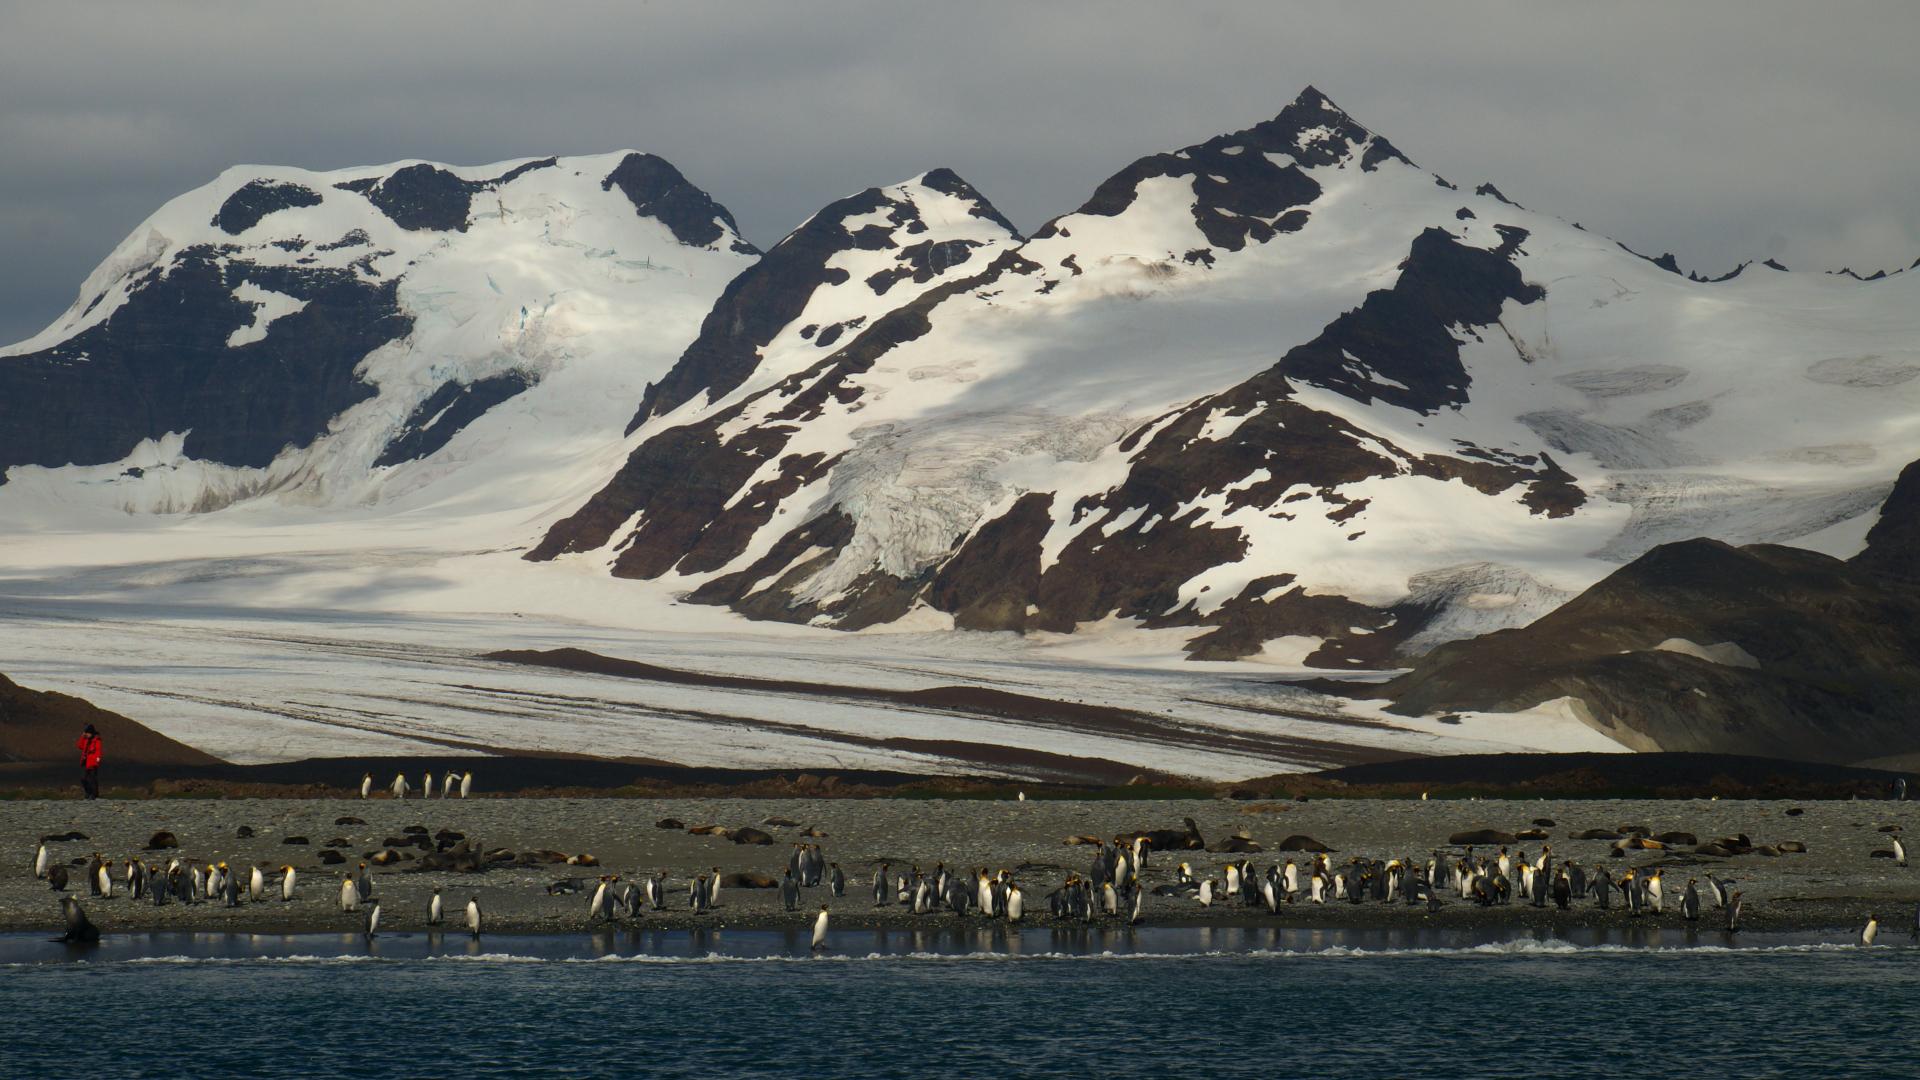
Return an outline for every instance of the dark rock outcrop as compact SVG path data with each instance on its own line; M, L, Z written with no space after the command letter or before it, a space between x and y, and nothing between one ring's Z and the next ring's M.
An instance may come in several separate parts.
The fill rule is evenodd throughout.
M0 362L0 471L11 465L99 464L121 459L142 440L186 431L185 451L194 458L237 466L265 467L285 447L304 447L326 431L331 418L375 392L355 371L367 353L410 332L413 320L399 309L395 281L371 281L349 269L267 267L230 259L214 247L204 245L181 251L167 268L150 270L127 301L104 321L54 346ZM305 307L272 321L264 340L230 347L229 335L255 321L255 308L233 294L244 283L305 301Z
M375 466L389 466L426 457L441 449L468 425L494 407L530 388L534 383L533 377L518 371L510 371L466 383L451 381L443 384L414 409L401 429L387 445L375 462Z
M280 210L318 205L323 201L318 193L299 183L258 179L244 185L227 198L211 222L229 235L238 235L250 229L266 216Z
M602 191L618 187L634 205L637 213L658 220L669 229L681 244L699 247L711 246L729 233L738 234L738 228L730 212L689 181L670 163L652 154L629 153L602 182ZM760 254L753 246L736 238L731 245L733 251L750 255Z
M1920 693L1920 584L1910 578L1916 555L1915 505L1920 473L1910 465L1887 503L1864 552L1849 563L1800 549L1768 545L1735 547L1706 538L1658 546L1533 624L1442 646L1383 689L1399 712L1414 715L1466 710L1511 712L1559 698L1574 698L1585 722L1634 749L1741 753L1833 763L1858 763L1920 751L1920 732L1911 724L1911 703Z
M59 693L29 690L0 675L0 762L57 762L68 765L76 760L75 737L88 724L93 724L101 734L106 776L111 777L113 768L118 764L199 766L221 764L220 759L175 741L127 717L100 708L83 699ZM152 838L157 841L172 835L162 831ZM72 831L67 838L85 839L85 835Z

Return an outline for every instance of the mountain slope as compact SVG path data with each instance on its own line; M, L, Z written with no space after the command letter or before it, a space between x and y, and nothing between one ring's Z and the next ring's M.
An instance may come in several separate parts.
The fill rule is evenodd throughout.
M1882 510L1865 551L1846 563L1815 552L1770 545L1735 547L1707 539L1663 544L1531 625L1441 646L1380 690L1404 716L1447 711L1516 712L1564 698L1587 724L1634 749L1739 752L1841 764L1920 753L1920 732L1911 721L1911 704L1920 690L1920 591L1910 573L1920 555L1920 466L1909 466Z
M765 618L853 629L878 624L1061 632L1107 624L1180 630L1192 655L1366 667L1488 629L1525 624L1654 545L1704 534L1731 542L1797 542L1850 554L1901 462L1919 455L1920 364L1910 274L1868 284L1756 267L1707 283L1563 222L1513 205L1489 184L1469 194L1414 165L1311 88L1269 122L1131 164L1023 243L1011 231L941 272L914 266L896 216L867 193L823 211L734 284L670 375L649 391L635 424L641 443L604 488L550 531L528 558L597 561L616 576L666 580L690 599ZM915 290L860 288L870 266L912 269ZM998 220L967 188L968 228Z
M659 158L633 152L467 168L414 163L325 172L245 166L171 202L139 227L88 279L72 309L45 332L0 354L0 499L156 512L206 511L268 495L283 503L350 507L369 504L524 508L530 498L563 492L607 453L620 453L620 421L648 380L659 376L727 280L758 253L738 237L731 215Z

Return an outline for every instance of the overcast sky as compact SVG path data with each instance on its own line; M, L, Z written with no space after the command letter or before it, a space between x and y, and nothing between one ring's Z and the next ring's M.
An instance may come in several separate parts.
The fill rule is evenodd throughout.
M60 313L92 266L154 208L238 162L330 168L416 157L461 164L632 147L663 155L732 210L749 239L766 247L828 200L945 164L969 179L1025 231L1077 205L1100 180L1142 154L1181 146L1270 117L1309 82L1420 164L1462 184L1492 178L1510 198L1703 270L1724 270L1742 258L1772 256L1797 269L1902 267L1920 256L1920 3L1879 3L1331 3L794 3L452 4L50 3L0 0L0 342L27 337Z

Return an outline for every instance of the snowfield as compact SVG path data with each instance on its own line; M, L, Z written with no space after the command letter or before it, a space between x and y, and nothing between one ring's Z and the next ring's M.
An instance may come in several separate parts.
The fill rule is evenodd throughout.
M1700 536L1855 554L1901 467L1920 457L1920 273L1871 280L1750 265L1723 281L1689 279L1576 226L1424 172L1311 89L1272 122L1134 163L1081 207L1025 238L964 181L943 169L836 201L763 256L739 239L730 216L661 160L628 152L456 168L415 161L324 173L247 165L167 204L104 260L54 326L0 353L0 370L90 375L133 355L151 318L196 332L226 364L123 400L31 402L17 415L184 409L272 363L338 368L190 425L121 425L50 461L30 446L0 467L0 671L28 686L77 694L235 762L383 752L581 751L686 764L1050 776L1049 754L1116 767L1229 779L1403 754L1617 749L1568 697L1521 714L1407 718L1280 684L1288 676L1374 677L1439 644L1533 621L1656 544ZM481 660L492 650L569 647L673 669L781 682L781 687L698 687ZM1113 711L1098 723L888 703L844 689L918 690L958 684ZM392 330L364 355L314 354L331 313L354 310ZM340 401L313 432L256 431L311 393Z

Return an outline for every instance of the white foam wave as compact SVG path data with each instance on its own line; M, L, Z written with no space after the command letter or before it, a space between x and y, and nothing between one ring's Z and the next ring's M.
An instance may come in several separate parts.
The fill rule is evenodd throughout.
M1867 948L1858 943L1810 942L1751 946L1703 944L1662 946L1614 944L1579 944L1561 939L1525 938L1463 946L1407 947L1365 947L1338 945L1296 949L1254 949L1154 952L998 952L994 951L825 953L812 955L746 955L711 953L696 956L610 953L594 957L541 956L501 952L467 954L445 953L420 956L382 956L367 954L297 954L253 957L169 955L71 962L80 965L300 965L442 963L477 964L655 964L662 965L858 963L999 963L1019 961L1163 961L1205 959L1337 960L1400 957L1574 957L1630 955L1654 957L1731 956L1856 952ZM1883 944L1871 947L1874 952L1910 951L1917 946ZM49 966L29 961L0 964L0 969Z

